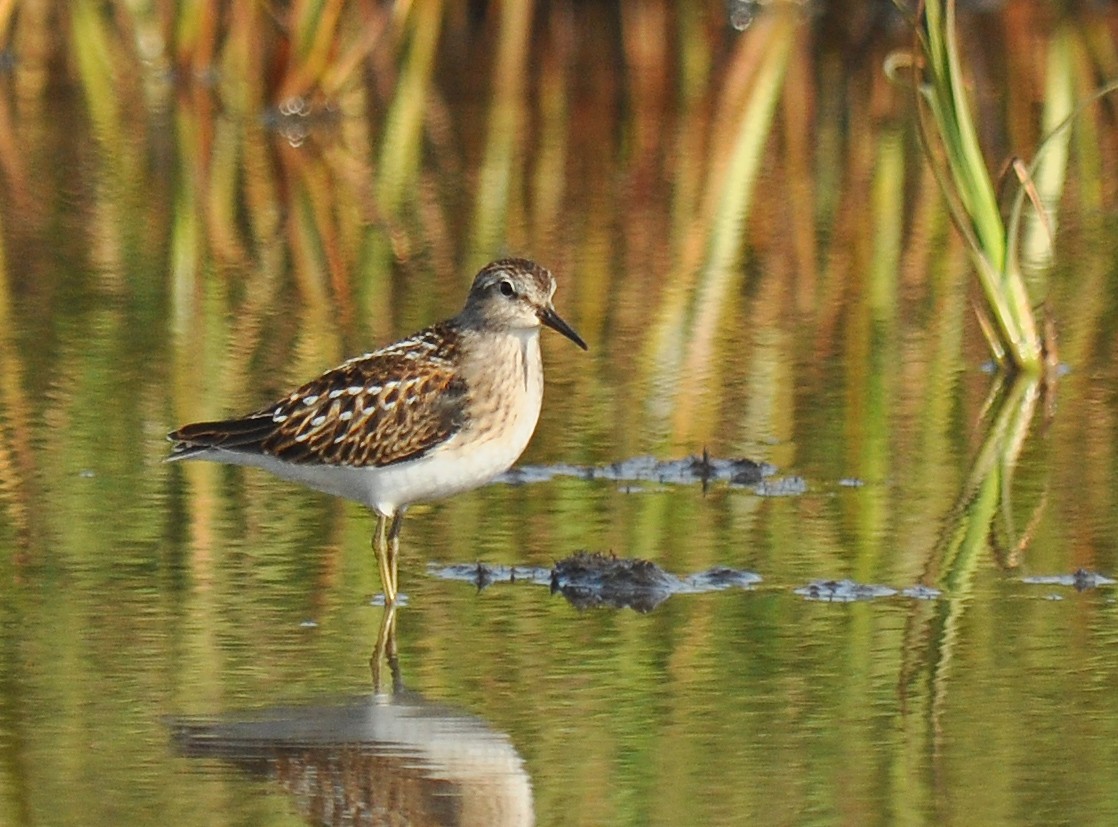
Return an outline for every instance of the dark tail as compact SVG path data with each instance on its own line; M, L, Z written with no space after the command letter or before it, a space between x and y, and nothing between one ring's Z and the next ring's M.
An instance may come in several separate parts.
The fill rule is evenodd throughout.
M273 432L275 425L270 415L220 421L192 423L168 434L168 439L174 443L167 461L186 459L212 449L220 449L253 453L259 453L264 442Z

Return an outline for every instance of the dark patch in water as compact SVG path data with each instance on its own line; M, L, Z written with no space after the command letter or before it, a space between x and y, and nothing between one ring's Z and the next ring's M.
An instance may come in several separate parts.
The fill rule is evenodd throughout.
M552 568L491 566L481 563L452 565L430 569L433 575L440 578L470 582L480 590L494 583L501 582L547 585L553 593L561 593L575 608L584 609L597 607L630 608L640 612L649 612L673 594L686 593L701 593L732 588L748 588L762 580L756 573L719 567L682 578L665 571L653 562L635 558L619 558L613 555L580 551L560 561Z
M612 608L629 607L643 613L651 611L679 588L681 581L650 561L636 558L625 559L599 553L591 553L582 551L558 562L551 572L551 593L559 592L573 605L580 610L602 606Z
M1065 575L1047 575L1022 577L1021 582L1032 585L1056 585L1072 587L1081 592L1087 590L1115 584L1115 580L1101 574L1080 568L1071 574Z
M705 593L733 588L748 589L763 581L757 573L723 567L715 567L692 575L681 577L666 571L652 561L636 558L624 558L598 552L579 551L555 564L554 568L493 566L482 563L456 564L431 568L429 573L438 578L472 583L479 591L497 583L523 583L549 586L551 592L562 594L575 608L630 608L643 613L650 612L674 594ZM897 596L918 600L937 600L943 591L920 583L900 590L882 584L866 584L844 580L816 580L794 589L794 593L812 601L845 603Z

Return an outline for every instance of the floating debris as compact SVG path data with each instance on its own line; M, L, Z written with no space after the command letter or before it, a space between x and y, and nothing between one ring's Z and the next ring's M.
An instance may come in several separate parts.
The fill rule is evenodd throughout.
M774 478L763 481L755 486L755 491L758 495L771 497L784 496L797 496L806 493L808 489L806 481L801 477Z
M470 564L455 564L431 567L429 573L441 579L468 582L476 586L479 591L495 583L526 583L538 585L549 585L551 581L551 569L538 567L490 565L479 562Z
M1101 574L1080 568L1068 575L1053 575L1031 576L1022 577L1021 582L1032 585L1056 585L1072 587L1081 592L1087 590L1115 584L1115 580Z
M848 579L841 580L826 580L814 581L802 587L794 589L794 593L802 596L809 600L828 602L849 602L869 600L896 595L898 590L883 585L858 583Z
M669 485L684 485L701 484L705 490L712 483L723 483L750 488L760 496L797 496L809 492L807 480L799 476L777 477L775 466L744 458L717 459L705 451L701 455L675 460L659 460L650 456L640 456L602 466L580 466L562 463L543 466L518 466L497 477L495 481L510 484L524 484L546 482L559 477L571 477L586 480L601 480L624 484L626 493L644 491L642 484ZM864 484L861 480L842 479L838 484L842 486L858 487Z
M918 600L936 600L942 596L942 591L930 586L918 584L898 590L891 587L877 584L863 584L847 579L841 580L817 580L792 591L810 600L829 602L849 602L869 600L897 595Z
M543 466L518 466L497 477L497 481L513 484L524 484L550 481L557 477L571 477L588 480L600 480L627 483L685 484L723 482L733 485L752 486L758 485L776 472L775 466L743 458L716 459L704 451L703 455L674 460L659 460L650 456L641 456L600 466L580 466L562 463Z
M682 578L665 571L653 562L635 558L619 558L614 555L580 551L558 562L553 568L492 566L482 563L454 564L429 568L429 572L435 577L472 583L479 591L495 583L522 583L548 586L553 593L559 592L576 608L583 609L596 607L631 608L642 613L650 611L673 594L693 594L736 588L749 588L762 580L761 576L751 572L719 567Z
M727 475L730 483L737 485L758 485L767 473L772 473L775 469L747 459L713 460L705 449L702 455L686 460L689 472L705 485L711 480Z
M571 604L580 609L599 607L623 608L629 607L643 613L649 612L680 589L681 581L650 561L636 558L618 558L612 555L581 551L557 563L551 573L551 590L562 594Z
M905 588L900 593L906 597L921 600L935 600L942 596L942 591L933 587L917 584L917 585Z
M759 574L752 572L721 567L716 567L688 577L681 581L687 591L698 593L723 590L733 588L749 588L763 580Z

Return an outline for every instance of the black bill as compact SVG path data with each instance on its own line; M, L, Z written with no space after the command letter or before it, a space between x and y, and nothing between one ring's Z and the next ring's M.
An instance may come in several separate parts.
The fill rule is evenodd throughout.
M557 331L572 341L584 350L588 350L588 346L584 341L552 308L548 307L539 312L540 322Z

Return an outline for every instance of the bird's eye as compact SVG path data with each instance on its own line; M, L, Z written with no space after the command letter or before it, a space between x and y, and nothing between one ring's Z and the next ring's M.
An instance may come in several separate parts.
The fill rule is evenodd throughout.
M503 296L512 298L516 292L513 283L506 279L502 279L499 283L498 287Z

